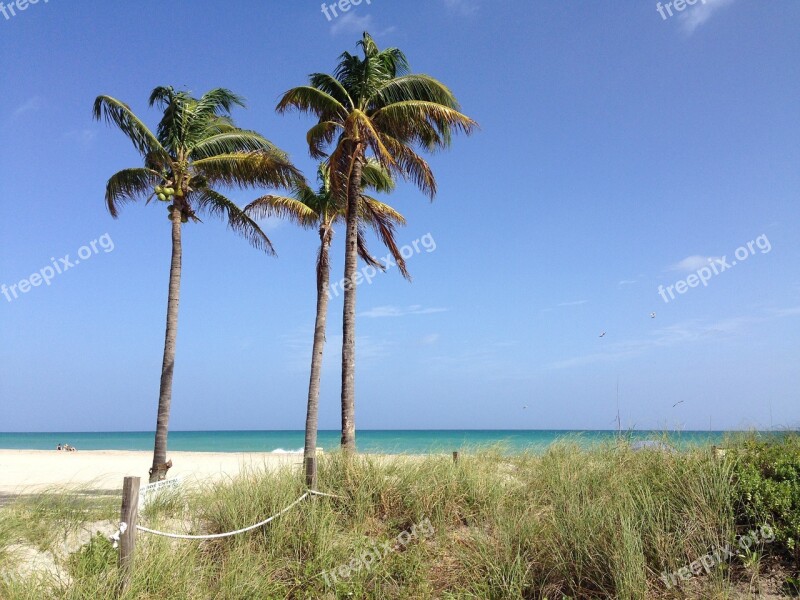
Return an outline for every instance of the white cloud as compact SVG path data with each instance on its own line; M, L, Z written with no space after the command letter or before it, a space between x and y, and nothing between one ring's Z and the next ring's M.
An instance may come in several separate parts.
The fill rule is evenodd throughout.
M631 285L637 283L637 280L623 280L619 281L618 285L622 286L625 285Z
M720 9L733 3L736 0L701 0L693 6L687 6L682 13L678 17L685 32L689 34L693 33L696 29L705 23Z
M696 271L703 267L707 267L712 263L720 259L717 257L710 257L699 255L693 255L683 259L683 260L668 267L667 270L671 271L692 272Z
M16 118L30 112L36 112L42 109L45 105L44 100L41 96L34 96L18 107L12 112L12 117Z
M744 333L749 326L766 321L770 318L765 316L755 317L736 317L705 324L699 321L687 321L655 329L648 337L611 343L598 339L598 343L603 345L603 350L551 363L545 368L553 370L585 366L591 364L607 362L614 362L641 355L655 348L666 347L706 340L711 337L728 338ZM786 316L774 313L772 317Z
M440 334L436 333L431 334L424 335L421 340L421 344L426 345L432 345L438 342L440 338Z
M410 315L421 315L445 312L449 309L443 308L425 308L420 305L412 305L408 307L388 306L382 306L373 308L365 312L359 314L359 316L370 318L399 317Z
M331 35L361 33L370 29L374 26L372 16L368 14L360 17L354 12L349 12L336 18L335 22L331 26Z
M96 138L97 134L95 130L89 129L84 129L80 130L68 131L65 135L67 139L73 142L78 146L85 147L91 146Z
M576 301L564 302L557 305L557 306L562 307L567 307L583 305L588 303L588 300L580 300Z

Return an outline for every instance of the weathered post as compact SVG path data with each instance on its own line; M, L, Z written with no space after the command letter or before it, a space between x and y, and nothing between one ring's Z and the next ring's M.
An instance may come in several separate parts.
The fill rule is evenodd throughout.
M125 523L127 527L120 535L119 546L120 593L124 594L129 586L133 568L138 516L138 509L140 486L140 477L125 477L124 481L122 499L120 522Z
M455 451L452 453L454 465L455 464L457 464L459 459L459 452L457 451Z

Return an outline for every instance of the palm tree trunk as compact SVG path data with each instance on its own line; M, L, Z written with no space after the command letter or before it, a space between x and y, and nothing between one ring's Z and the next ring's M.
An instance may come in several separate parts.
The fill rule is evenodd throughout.
M356 448L355 439L355 340L356 294L355 278L358 264L358 204L361 192L361 185L363 166L363 151L360 144L356 144L351 171L348 183L347 198L344 285L343 332L341 405L342 417L341 448L346 453L354 453Z
M329 284L330 276L329 251L333 232L327 224L323 224L320 228L320 235L321 243L317 265L317 307L314 336L308 397L305 436L304 458L306 485L312 489L316 489L317 483L316 454L318 423L318 414L321 374L329 297Z
M176 205L171 213L172 231L172 254L170 274L164 351L163 358L153 461L150 471L150 483L166 479L167 470L172 466L166 460L168 428L170 412L174 366L175 359L178 318L182 255L181 236L181 211Z

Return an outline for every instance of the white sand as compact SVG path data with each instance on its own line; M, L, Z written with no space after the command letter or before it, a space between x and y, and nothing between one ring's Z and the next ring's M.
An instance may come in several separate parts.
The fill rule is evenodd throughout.
M69 452L50 450L0 450L0 495L11 495L31 493L54 487L63 487L116 491L121 490L124 476L140 476L144 485L148 480L148 471L152 461L152 453L141 451L87 451ZM170 452L167 457L173 461L173 466L168 473L168 478L180 477L186 483L234 477L244 468L261 469L276 469L284 465L293 465L299 469L302 462L302 454Z

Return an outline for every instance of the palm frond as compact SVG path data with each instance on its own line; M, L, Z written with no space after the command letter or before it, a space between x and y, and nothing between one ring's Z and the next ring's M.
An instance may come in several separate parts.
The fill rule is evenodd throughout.
M458 102L450 89L436 79L424 74L413 74L391 79L378 89L371 100L370 108L376 110L394 103L415 100L433 102L456 110L460 110Z
M106 186L105 201L110 214L114 218L118 218L118 209L120 205L151 197L154 193L154 188L161 180L161 175L156 171L146 168L132 168L120 171L113 175L108 181Z
M297 199L278 195L265 195L248 204L244 209L245 214L257 220L273 217L288 220L306 228L314 227L319 222L319 215L315 210Z
M96 98L93 107L93 116L95 120L104 120L117 126L130 140L139 153L143 156L150 154L166 155L167 152L156 137L133 112L127 104L109 96L101 95Z
M325 73L314 73L309 77L311 86L331 96L347 109L351 110L355 107L353 102L344 86L334 77Z
M371 198L362 196L360 207L365 213L365 221L370 225L394 258L404 278L411 279L404 259L395 239L395 228L397 223L405 224L405 220L401 215L389 207Z
M192 204L196 209L209 215L226 220L229 228L243 237L254 247L271 255L275 255L275 251L271 242L255 221L232 201L215 190L208 188L202 188L191 193L189 199Z
M313 114L321 120L333 120L342 122L346 119L348 111L335 97L321 90L308 86L300 86L287 91L278 103L276 110L280 115L291 109L295 109L302 113Z
M245 188L262 186L267 187L291 188L304 178L301 174L281 151L272 151L246 152L222 154L194 161L193 166L197 173L205 177L210 185L240 186Z
M393 155L398 165L398 169L400 173L405 179L409 180L431 199L434 198L437 192L437 184L433 173L428 163L408 146L388 135L383 135L382 140L384 144Z
M332 144L336 137L337 132L343 131L344 128L342 124L332 121L322 121L307 131L307 140L311 157L316 159L325 158L327 155L323 148Z
M434 102L413 100L390 104L378 110L372 114L372 120L380 130L388 132L396 132L399 139L406 141L418 140L424 143L436 138L421 137L419 132L431 127L439 134L437 146L446 148L450 143L452 132L460 132L469 135L477 128L477 123L456 110Z
M227 154L241 152L253 152L261 150L276 150L276 146L259 134L253 131L240 130L234 128L226 132L213 135L202 140L191 149L191 157L196 160L222 154Z

